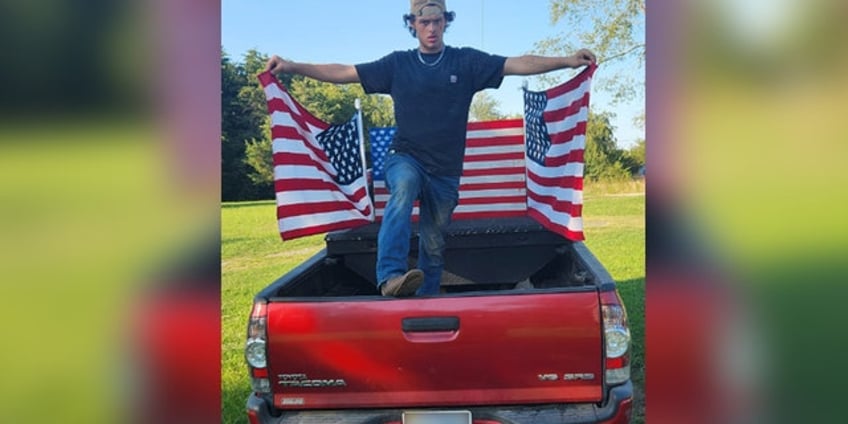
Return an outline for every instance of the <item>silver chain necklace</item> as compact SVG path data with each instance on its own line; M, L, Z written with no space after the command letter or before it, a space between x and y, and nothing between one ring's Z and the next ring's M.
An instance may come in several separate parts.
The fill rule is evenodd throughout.
M426 66L433 67L437 65L441 60L445 52L446 48L444 46L438 57L434 62L430 63L426 62L422 56L420 49L418 50L417 51L417 55L420 62Z

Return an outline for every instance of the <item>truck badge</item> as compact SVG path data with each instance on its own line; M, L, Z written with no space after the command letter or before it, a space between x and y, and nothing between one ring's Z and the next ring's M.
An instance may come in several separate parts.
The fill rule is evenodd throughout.
M330 378L314 379L310 378L304 373L287 373L287 374L278 374L278 384L287 387L311 388L332 387L345 387L346 384L345 380L337 378Z
M585 381L591 381L595 379L595 373L564 373L560 379L559 374L553 373L546 373L544 374L538 374L538 379L541 381L556 381L560 380L565 381L576 381L580 380Z

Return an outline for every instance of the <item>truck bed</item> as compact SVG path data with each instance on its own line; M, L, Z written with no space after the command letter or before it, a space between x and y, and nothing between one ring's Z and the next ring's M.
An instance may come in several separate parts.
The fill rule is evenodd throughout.
M574 243L548 231L527 217L454 222L447 233L446 265L441 294L403 299L380 297L375 284L377 224L328 235L326 248L264 289L255 299L267 305L267 336L268 370L273 397L268 401L279 410L442 407L478 405L575 404L600 403L604 399L603 331L599 294L615 287L609 276L582 243ZM410 254L411 267L417 251Z
M516 291L546 289L574 289L613 290L615 285L607 273L582 243L575 243L546 230L528 217L464 221L458 221L451 224L446 234L445 271L442 278L442 295L476 292L497 292L512 293ZM378 224L371 224L350 231L331 233L326 236L327 247L300 266L280 278L256 296L266 300L289 298L378 296L375 279L376 251ZM413 226L412 250L410 254L410 267L414 267L417 254L417 234Z

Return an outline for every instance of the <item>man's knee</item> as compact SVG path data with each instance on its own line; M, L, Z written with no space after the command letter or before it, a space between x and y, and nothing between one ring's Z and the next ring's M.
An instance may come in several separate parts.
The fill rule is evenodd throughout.
M392 197L404 201L404 203L413 201L418 197L420 189L420 184L417 175L411 172L403 172L392 176L387 182L388 188Z
M417 195L419 190L419 186L417 182L413 177L408 177L406 178L397 178L391 182L389 190L392 194L407 195Z
M389 202L392 206L399 207L412 208L415 201L418 195L418 191L414 185L407 182L402 182L390 189L390 198Z

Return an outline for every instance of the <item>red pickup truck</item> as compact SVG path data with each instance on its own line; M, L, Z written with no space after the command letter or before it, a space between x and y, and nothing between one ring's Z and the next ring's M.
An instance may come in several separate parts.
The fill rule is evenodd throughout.
M630 379L630 339L625 308L609 274L583 243L573 242L547 230L528 217L456 220L447 231L446 266L440 295L409 298L381 297L374 286L377 224L326 235L326 248L258 293L249 320L245 353L253 391L246 404L250 423L484 424L630 422L633 389Z

